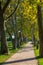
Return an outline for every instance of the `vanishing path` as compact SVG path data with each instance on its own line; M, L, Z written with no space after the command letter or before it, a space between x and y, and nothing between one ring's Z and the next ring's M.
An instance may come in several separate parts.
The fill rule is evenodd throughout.
M28 42L24 48L23 48L19 51L6 61L3 65L39 65L37 64L38 62L35 57L34 51L31 43Z

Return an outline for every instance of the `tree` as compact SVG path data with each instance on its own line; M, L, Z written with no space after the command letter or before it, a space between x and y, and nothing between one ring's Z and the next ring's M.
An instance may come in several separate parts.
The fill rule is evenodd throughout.
M39 33L40 45L40 55L42 58L43 54L43 33L42 22L42 16L41 9L41 5L39 3L37 6L37 12L38 16L37 14L38 18L38 21ZM41 3L41 0L40 1Z
M1 4L2 4L0 0L0 29L1 41L1 52L2 54L7 53L8 53L7 42L6 44L6 40L5 36L6 38L5 34L4 23L5 23L4 20L4 16L3 16L11 0L7 0L7 1L2 9ZM18 1L18 3L14 10L6 19L10 18L16 10L18 6L19 2L19 0Z
M4 7L3 8L2 10L1 3L0 1L0 29L1 41L1 52L2 54L7 53L8 53L8 50L6 42L5 34L4 23L4 19L3 15L10 1L11 0L7 0L7 1Z
M39 38L40 46L39 53L42 58L43 56L43 34L42 21L42 15L41 4L43 1L42 0L30 0L32 1L29 0L31 5L33 4L34 6L34 3L37 7L37 17L38 21L36 22L38 22L38 26ZM34 2L36 1L36 3Z

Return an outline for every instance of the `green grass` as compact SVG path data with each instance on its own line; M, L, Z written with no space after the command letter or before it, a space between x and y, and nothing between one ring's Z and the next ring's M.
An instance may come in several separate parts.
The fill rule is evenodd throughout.
M38 65L43 65L43 58L37 58L38 62ZM34 48L36 57L40 56L39 55L39 49L36 49L36 47Z
M25 46L25 43L24 43L19 47L21 48L17 48L13 50L12 47L12 46L11 42L8 42L8 47L9 53L10 54L0 55L0 63L3 63L5 61L11 56L15 53L19 51L19 50Z

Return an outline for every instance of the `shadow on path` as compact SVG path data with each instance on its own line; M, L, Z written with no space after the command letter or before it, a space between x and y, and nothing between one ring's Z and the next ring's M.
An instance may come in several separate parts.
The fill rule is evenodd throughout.
M16 63L23 62L33 60L41 58L39 56L37 57L36 57L31 58L23 59L12 61L1 63L0 64L0 65L5 64L3 65L8 64Z

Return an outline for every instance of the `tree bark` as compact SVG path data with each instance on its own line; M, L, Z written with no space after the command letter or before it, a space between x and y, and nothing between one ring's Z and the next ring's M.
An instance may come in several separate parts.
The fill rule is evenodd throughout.
M4 24L2 23L1 22L2 26L0 26L1 32L0 30L1 34L1 52L2 54L7 53L8 53L8 50L6 40L5 35Z
M1 41L1 52L2 54L7 53L8 53L7 43L6 42L5 33L4 26L4 22L3 17L0 22L0 29ZM2 20L3 20L3 21L2 22Z
M38 13L37 12L38 16L38 23L39 31L39 35L40 47L40 51L39 51L41 58L43 55L43 34L42 23L42 17L41 10L41 6L39 5L37 5L37 9Z
M4 24L3 12L1 8L1 3L0 6L0 30L1 42L1 53L3 54L8 53L8 50L6 40L5 35Z

